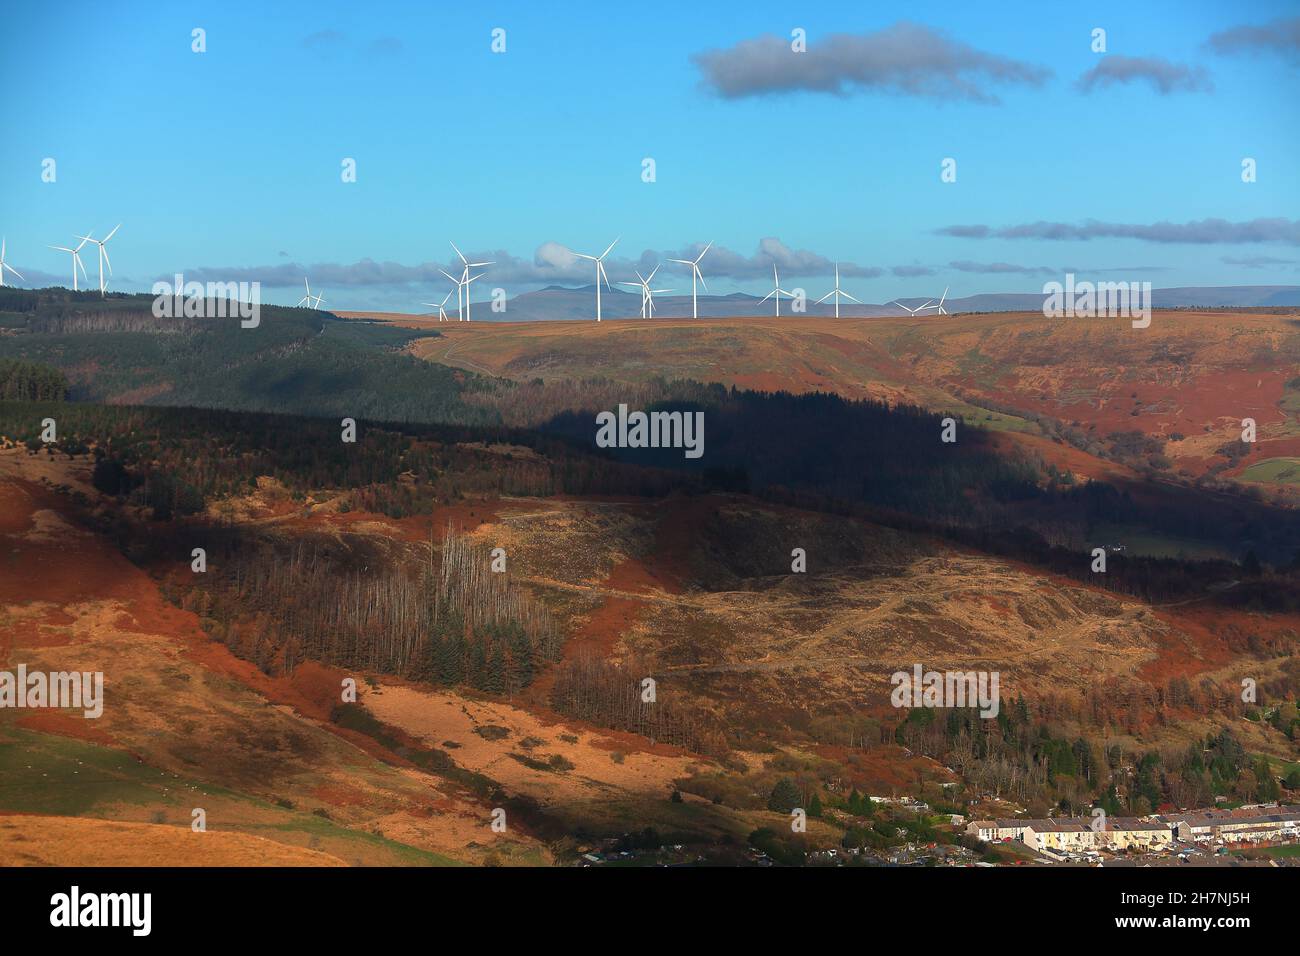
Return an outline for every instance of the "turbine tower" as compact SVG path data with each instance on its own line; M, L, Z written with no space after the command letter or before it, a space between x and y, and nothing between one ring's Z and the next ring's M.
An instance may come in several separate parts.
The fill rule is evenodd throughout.
M106 245L120 228L120 223L102 240L97 240L90 236L83 236L77 237L85 241L94 242L98 247L98 260L99 288L102 299L105 294L104 265L108 263L110 276L112 272L112 266L106 250Z
M468 276L472 267L480 267L495 264L491 261L477 262L469 262L454 243L450 243L453 249L461 260L463 265L462 277L457 287L464 289L463 321L470 321L471 317L470 311L469 284L473 280ZM458 293L458 305L461 300ZM474 278L481 278L481 274Z
M833 295L835 296L835 316L838 320L840 316L839 312L840 296L860 304L862 303L850 294L841 290L839 283L839 278L838 263L835 264L835 288L817 301L818 305Z
M780 314L779 307L781 293L793 297L793 293L782 289L779 284L779 279L777 275L777 269L775 263L773 264L774 280L774 287L773 291L763 298L760 303L775 296L776 308L776 315L779 319Z
M77 276L77 269L80 268L83 276L86 276L86 272L80 258L79 253L81 249L85 244L87 240L83 239L75 249L62 246L49 246L53 249L70 253L72 258L73 291L78 291Z
M600 284L603 279L607 288L610 287L603 263L604 259L619 241L617 237L598 257L574 252L574 255L595 262L596 270L596 322L601 321L601 297Z
M4 287L4 273L6 269L22 280L23 276L5 262L5 239L0 237L0 287Z
M471 283L483 277L485 273L480 273L476 275L469 276L464 280L465 296L465 306L466 312L464 320L467 322L470 321L469 308L470 291L469 287Z
M696 286L697 281L707 290L707 285L704 281L698 265L711 246L713 241L711 240L694 260L673 259L668 260L690 266L692 271L692 292L693 318L698 318Z

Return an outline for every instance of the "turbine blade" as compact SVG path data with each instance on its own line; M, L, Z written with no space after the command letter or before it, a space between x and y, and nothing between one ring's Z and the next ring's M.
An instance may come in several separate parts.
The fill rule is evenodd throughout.
M110 259L105 246L101 242L100 247L100 252L104 258L105 262L108 265L110 276L113 272Z
M856 299L855 297L848 293L841 290L840 295L854 302L861 304L861 301Z
M833 295L835 295L838 290L833 290L817 300L816 299L816 304L820 304Z
M111 239L116 232L120 229L121 223L120 223L101 241L105 243Z
M612 242L610 244L601 255L599 258L603 259L606 255L607 256L621 238L622 237L618 237Z
M714 241L710 240L708 244L706 244L705 248L701 251L694 261L696 265L701 261L704 256L711 247Z

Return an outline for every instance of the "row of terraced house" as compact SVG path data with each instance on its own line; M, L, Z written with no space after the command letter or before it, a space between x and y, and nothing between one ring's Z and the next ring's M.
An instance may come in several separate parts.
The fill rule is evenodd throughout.
M1043 819L1016 819L976 820L967 825L966 832L988 842L1019 840L1034 850L1063 851L1110 850L1160 851L1173 848L1176 842L1202 844L1263 843L1300 840L1300 806L1245 807L1237 810L1201 810L1143 817L1111 817L1099 822L1090 817L1062 817Z

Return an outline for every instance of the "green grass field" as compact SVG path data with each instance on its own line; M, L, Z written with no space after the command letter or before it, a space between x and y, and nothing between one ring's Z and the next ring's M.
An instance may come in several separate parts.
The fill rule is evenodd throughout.
M1300 857L1300 844L1292 844L1288 845L1265 848L1263 852L1273 857L1286 858Z
M1267 459L1253 464L1241 474L1240 479L1244 481L1293 484L1300 485L1300 458L1290 457L1280 457Z
M1136 526L1112 524L1099 524L1094 527L1090 540L1096 544L1123 544L1131 555L1152 557L1198 559L1221 559L1234 560L1238 557L1218 547L1214 543L1192 538L1184 538L1152 531Z

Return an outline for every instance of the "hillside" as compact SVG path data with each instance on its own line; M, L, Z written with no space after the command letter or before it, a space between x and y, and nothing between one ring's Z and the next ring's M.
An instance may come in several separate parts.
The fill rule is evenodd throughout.
M243 328L238 318L154 318L151 296L115 294L102 301L97 294L64 290L34 291L0 288L0 358L42 363L62 371L70 383L69 397L79 401L291 412L341 417L489 424L496 420L490 412L462 401L470 376L417 362L400 352L416 335L396 328L343 321L324 311L263 306L257 327Z
M410 350L426 360L527 382L602 378L627 383L683 378L762 390L829 391L851 398L869 397L959 413L994 429L1067 438L1076 448L1147 467L1151 465L1188 479L1209 475L1271 485L1284 493L1296 473L1252 466L1293 459L1300 453L1300 321L1294 313L1158 312L1148 329L1134 330L1123 320L1045 320L1040 314L1010 313L859 320L739 318L695 322L681 319L631 320L612 323L442 324L437 337L413 342ZM1257 421L1257 443L1243 452L1222 449L1240 440L1244 417ZM1133 442L1133 432L1150 442Z
M945 808L991 799L1044 813L1101 799L1124 811L1270 797L1297 756L1300 514L1282 497L1246 493L1223 466L1180 476L1150 443L1184 420L1222 428L1215 401L1253 404L1265 451L1291 423L1293 327L1284 316L1162 315L1144 332L1063 325L1044 330L1032 315L828 322L788 330L769 320L400 328L283 309L253 331L194 323L144 330L128 298L100 306L42 300L6 314L0 432L0 665L103 671L108 691L101 720L55 711L0 711L0 814L45 814L57 839L123 837L122 861L169 860L185 842L192 810L205 810L217 859L243 860L257 838L310 862L411 865L568 863L593 847L656 848L655 862L741 862L752 833L784 823L771 801L779 785L816 795L828 812L789 853L862 839L887 848L932 824L906 815L879 830L860 794L914 794ZM591 413L620 403L701 410L707 421L707 452L595 447ZM999 674L998 718L892 706L890 675L914 667ZM1116 430L1123 390L1166 388L1166 406L1138 414L1138 438ZM353 392L369 401L354 443L340 440L339 410ZM1239 349L1251 349L1255 390L1228 374ZM1057 350L1079 348L1095 358L1079 378ZM944 414L963 419L956 444L939 441ZM46 863L17 842L0 838L0 853ZM1259 705L1240 699L1243 678L1259 685ZM1096 546L1110 558L1104 575L1089 569ZM41 439L44 419L58 421L57 441ZM512 821L503 833L489 827L498 808ZM652 707L638 696L647 678L657 688Z
M916 793L942 804L993 792L1031 806L1098 793L1113 783L1150 804L1171 792L1255 794L1250 761L1296 759L1291 711L1252 712L1233 696L1242 675L1257 680L1268 701L1295 697L1300 613L1260 609L1249 596L1298 589L1281 575L1154 602L920 531L827 514L659 476L627 463L603 474L602 494L558 493L540 474L579 475L587 454L566 444L507 445L442 432L431 473L422 462L427 435L368 434L363 472L336 463L312 424L286 417L111 408L68 417L71 437L60 449L0 451L0 542L10 570L0 583L4 665L104 670L108 691L104 718L91 722L68 713L0 711L0 811L152 825L168 832L153 845L143 829L130 859L163 858L195 806L205 808L210 829L261 837L351 863L544 863L651 828L659 837L726 860L755 828L781 822L765 803L779 780L792 777L850 816L810 828L813 845L835 845L853 814L842 801L849 792ZM1000 671L1003 699L993 744L958 720L929 726L889 705L889 675L921 660L927 667ZM130 490L134 474L156 489L165 474L203 490L195 507L181 511ZM1227 733L1224 764L1211 778L1186 764L1188 748ZM1097 757L1104 749L1151 754L1169 770L1166 783L1137 780L1127 760ZM658 683L655 709L628 712L620 701L647 676ZM472 570L497 546L509 557L506 575L492 582ZM222 479L205 484L186 448L188 432L208 436L203 468ZM194 542L204 543L211 563L200 576L188 564ZM359 702L339 706L339 686L350 675L359 683ZM998 755L973 765L962 754L979 739ZM486 826L494 806L515 821L504 835ZM790 550L806 550L807 572L791 573ZM108 453L125 468L104 491Z

